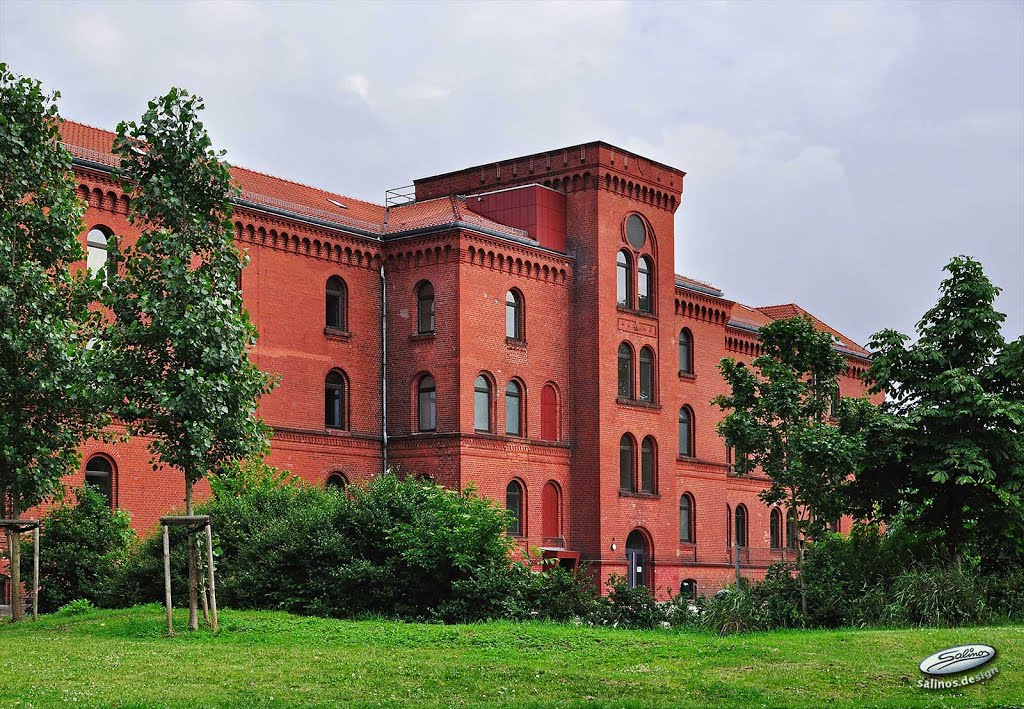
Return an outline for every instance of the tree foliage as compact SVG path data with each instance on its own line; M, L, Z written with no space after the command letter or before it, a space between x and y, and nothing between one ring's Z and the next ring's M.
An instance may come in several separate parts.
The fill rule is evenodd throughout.
M204 107L201 99L177 88L150 102L140 121L120 123L112 150L120 159L119 174L132 197L128 220L141 229L136 243L123 249L124 263L118 278L111 284L106 301L115 315L108 344L119 387L111 406L132 435L147 436L154 468L166 463L184 474L186 514L193 513L192 489L195 482L265 448L268 431L256 414L257 400L271 389L271 379L255 367L247 355L257 337L236 285L243 263L234 245L230 201L231 187L229 169L215 150L198 114ZM190 627L195 627L195 553L190 553Z
M946 265L938 301L917 324L917 341L889 328L872 337L873 364L868 373L875 390L888 393L884 408L896 425L869 435L876 457L857 482L859 511L889 522L902 520L910 527L931 533L950 554L992 559L1009 554L1019 561L1024 554L1024 337L1007 344L1000 329L1005 316L993 308L999 289L986 278L981 263L961 255Z
M835 339L830 333L818 331L809 317L773 321L759 330L763 354L754 360L752 368L731 358L722 359L719 368L732 393L716 397L712 402L728 413L717 427L727 444L735 449L735 471L744 475L759 469L770 478L770 485L759 494L767 505L785 504L796 515L798 530L798 559L802 562L805 539L820 537L829 523L845 513L845 497L850 477L862 463L866 451L861 422L874 417L872 405L866 401L841 400L832 422L828 412L838 392L837 375L844 369L844 357L834 350Z
M58 491L61 478L78 467L80 440L96 431L102 422L94 365L94 354L87 347L99 324L98 316L88 309L98 293L99 277L90 277L84 267L72 272L72 266L86 257L79 242L84 206L76 196L70 175L71 157L60 145L57 93L45 94L38 81L13 75L5 65L0 63L0 517L15 516ZM18 536L10 539L14 588L18 589ZM21 610L18 592L13 607L15 618Z
M132 197L129 220L142 230L136 244L123 249L124 264L106 299L116 316L109 343L120 389L114 408L132 434L148 436L154 461L174 466L184 473L188 487L206 475L265 446L267 430L256 414L257 400L270 389L270 380L247 357L258 335L242 305L236 281L243 264L233 243L229 173L197 116L203 101L176 88L150 103L140 122L119 123L113 151L121 159L119 173Z

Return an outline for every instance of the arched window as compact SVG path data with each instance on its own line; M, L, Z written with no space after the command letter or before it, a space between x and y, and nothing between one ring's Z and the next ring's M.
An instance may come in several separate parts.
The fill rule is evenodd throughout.
M693 341L691 332L685 328L680 331L678 340L679 352L679 372L685 374L693 374Z
M417 389L417 410L418 414L417 429L421 431L435 431L437 424L436 391L435 379L430 375L426 374L420 378Z
M523 314L522 297L520 293L514 289L508 291L506 295L506 337L510 339L519 340L523 340Z
M617 255L617 264L616 268L617 278L617 304L623 307L630 307L630 301L632 289L632 260L628 253L624 251L619 251Z
M523 489L521 485L517 480L513 480L508 485L506 489L506 509L513 514L507 529L507 533L511 536L524 536L524 530L525 528L523 511Z
M680 586L680 593L683 597L696 600L698 589L697 580L690 578L681 581Z
M653 274L654 272L653 263L649 257L643 255L638 262L638 278L637 289L638 293L637 306L640 311L649 313L653 311Z
M621 343L618 349L618 398L630 400L634 398L633 393L633 359L631 347L626 343Z
M773 549L781 549L782 545L782 514L779 508L772 508L770 515L770 547Z
M653 438L649 436L644 438L641 447L641 465L640 488L642 492L655 493L656 471L656 446Z
M542 390L541 401L541 439L551 441L555 441L559 439L559 417L558 396L553 384L546 384Z
M726 546L731 549L733 545L733 520L731 507L727 503L726 508Z
M346 382L343 373L338 370L332 370L327 376L325 382L325 426L329 428L346 429Z
M546 539L555 539L561 537L561 493L557 483L549 480L544 486L542 492L542 536Z
M683 457L694 457L693 440L693 420L691 412L689 408L685 406L679 410L678 423L679 449L679 455Z
M679 537L681 542L688 543L695 543L695 533L694 502L692 498L689 494L684 494L680 497L679 508Z
M523 408L522 401L522 388L515 380L508 382L506 389L506 434L512 436L523 436L522 415Z
M786 544L788 549L796 549L798 544L798 527L796 515L794 510L790 509L787 513L786 518Z
M341 472L332 473L327 479L325 486L329 489L339 490L344 490L349 484L347 477Z
M113 505L113 468L109 460L102 456L93 456L87 463L85 471L85 483L105 498L108 504Z
M108 248L108 234L98 227L94 227L87 233L87 267L91 275L107 267L109 253Z
M435 309L434 288L430 282L422 282L417 290L417 330L418 334L430 334L435 332Z
M339 276L333 276L328 279L326 287L326 327L343 331L347 329L347 288L344 281Z
M634 447L633 439L627 434L621 437L620 442L620 490L631 492L635 490L634 485L634 468L635 464Z
M491 432L491 384L487 377L481 374L475 379L474 398L474 428L476 431L487 432Z
M654 354L652 349L645 345L641 350L639 356L639 381L640 379L639 397L640 401L650 403L654 401L655 386L654 377Z
M739 505L735 511L735 535L736 543L741 547L747 547L747 511L744 505Z

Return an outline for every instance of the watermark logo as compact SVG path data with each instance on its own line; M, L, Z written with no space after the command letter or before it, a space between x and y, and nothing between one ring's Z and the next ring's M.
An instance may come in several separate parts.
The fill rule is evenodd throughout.
M996 652L994 647L982 644L971 644L952 647L936 652L920 662L919 669L931 677L917 681L917 687L928 689L943 689L967 686L989 679L999 672L998 668L993 667L979 674L946 679L935 679L942 677L966 672L986 664L995 658Z

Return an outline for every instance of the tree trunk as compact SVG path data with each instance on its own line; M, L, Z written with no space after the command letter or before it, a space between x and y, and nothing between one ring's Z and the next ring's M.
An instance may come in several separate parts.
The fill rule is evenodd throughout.
M801 530L798 535L797 562L797 567L800 590L801 598L801 613L806 621L807 616L807 593L806 580L803 572L804 542L803 532Z
M17 622L23 617L23 609L21 589L20 531L8 529L9 548L11 599L11 622ZM12 519L18 519L20 514L19 505L15 495L12 495L10 508Z
M188 589L189 593L189 630L195 632L198 628L197 583L197 556L194 541L194 536L190 528L187 538ZM193 485L191 477L186 470L186 515L193 516Z

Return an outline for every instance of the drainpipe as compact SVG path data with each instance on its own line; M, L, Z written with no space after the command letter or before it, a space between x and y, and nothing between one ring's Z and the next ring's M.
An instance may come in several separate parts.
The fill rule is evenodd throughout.
M382 344L381 353L382 360L381 367L382 436L382 474L386 474L388 469L388 461L387 404L387 344L386 309L387 305L385 268L382 261L380 270L381 292L381 340Z

